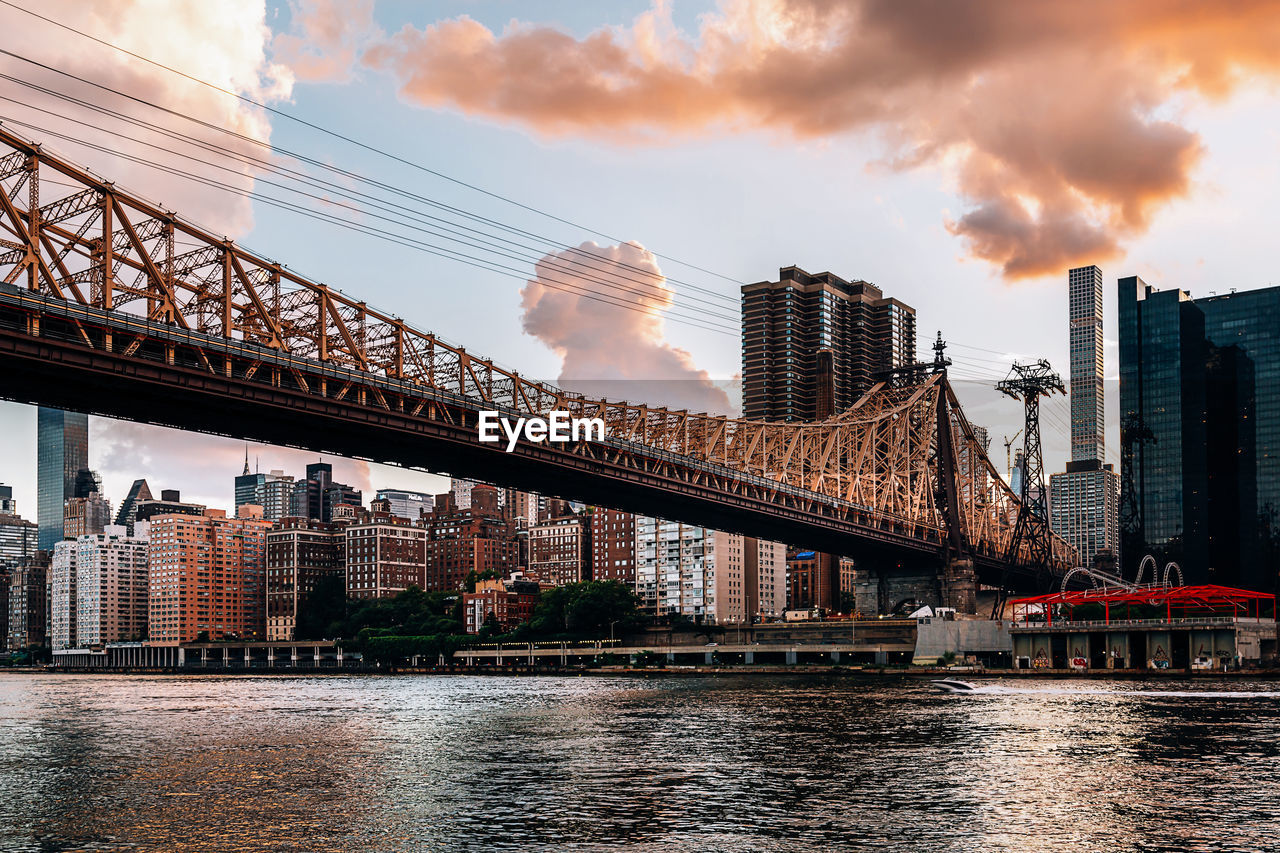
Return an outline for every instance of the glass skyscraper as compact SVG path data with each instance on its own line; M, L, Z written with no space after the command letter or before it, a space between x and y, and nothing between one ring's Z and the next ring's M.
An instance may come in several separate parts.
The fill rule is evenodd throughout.
M1119 546L1118 501L1118 477L1113 467L1103 462L1105 447L1103 320L1103 274L1099 267L1092 265L1068 271L1069 312L1071 435L1071 458L1064 473L1055 473L1049 479L1051 527L1075 547L1082 565L1091 566L1102 552L1115 559Z
M1182 290L1158 291L1135 276L1119 279L1121 436L1123 479L1121 514L1124 561L1131 569L1148 552L1160 563L1177 560L1188 583L1211 582L1265 591L1276 589L1277 558L1280 554L1280 286L1194 300Z
M76 480L80 471L88 468L88 424L87 415L40 407L38 413L37 456L37 508L38 540L40 550L52 550L54 544L63 538L63 519L65 500L75 496Z

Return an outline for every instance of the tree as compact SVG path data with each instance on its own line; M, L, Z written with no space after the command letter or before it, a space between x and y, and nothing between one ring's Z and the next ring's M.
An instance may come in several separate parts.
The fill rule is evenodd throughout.
M348 613L334 633L338 636L355 637L364 629L377 629L401 636L426 636L440 634L462 633L461 593L455 592L426 592L414 586L389 599L371 599L347 602Z
M543 592L530 624L531 631L536 635L567 635L605 637L613 630L615 634L635 627L640 621L639 602L631 588L616 581L591 581L552 588Z
M295 635L297 640L314 640L329 639L339 635L341 624L346 614L345 579L341 574L325 575L318 580L313 590L299 603Z

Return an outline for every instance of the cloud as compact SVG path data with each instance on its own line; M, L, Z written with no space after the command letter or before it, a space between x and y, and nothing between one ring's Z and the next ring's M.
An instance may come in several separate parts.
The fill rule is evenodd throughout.
M243 192L254 189L254 170L126 120L146 122L233 153L264 157L262 149L218 132L217 127L265 141L271 128L264 113L238 99L6 7L0 7L0 26L12 51L51 67L168 108L168 113L7 56L0 58L0 72L92 104L85 107L13 82L0 80L0 111L6 118L6 126L129 190L222 234L234 237L247 233L254 224L250 200L54 136L60 134L141 159L172 165ZM39 5L40 14L70 24L105 41L221 87L262 101L287 97L293 82L287 69L268 61L265 51L269 38L263 0L232 0L159 6L147 0L122 0L108 4L86 4L68 0L50 0ZM227 172L191 162L190 155L231 167ZM144 142L176 150L184 156L162 152ZM107 116L92 106L120 113ZM183 117L208 123L206 128Z
M889 0L722 0L717 11L700 16L696 37L682 32L671 22L669 5L661 1L627 27L605 27L580 38L549 26L512 21L499 34L465 15L417 29L410 25L366 47L363 62L393 75L405 100L425 107L451 109L556 137L587 137L625 145L654 144L717 133L763 131L801 140L854 132L874 133L887 147L883 165L896 171L941 164L969 209L947 225L975 258L994 264L1008 280L1060 273L1067 266L1116 256L1123 240L1144 233L1158 209L1190 192L1192 170L1204 152L1199 137L1179 120L1186 96L1222 99L1252 79L1280 71L1280 10L1274 0L1243 0L1237 3L1087 0L1071 3L948 2L903 3Z
M304 82L345 82L350 81L359 46L383 36L373 21L373 0L290 0L290 30L276 35L271 45L273 59L291 70L296 80Z
M652 254L636 241L605 247L587 241L578 247L546 255L535 266L535 277L522 288L523 330L549 346L562 359L559 381L567 388L616 400L645 401L712 413L728 413L732 408L725 390L715 385L706 372L697 368L688 352L665 342L663 313L673 305L674 295ZM635 304L638 310L625 310L582 294L601 292L601 280L617 285L610 298Z

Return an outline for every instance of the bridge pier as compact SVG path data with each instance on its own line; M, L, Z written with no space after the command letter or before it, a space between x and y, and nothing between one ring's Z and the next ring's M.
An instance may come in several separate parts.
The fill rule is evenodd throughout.
M942 606L954 608L959 614L975 614L977 610L977 584L972 559L949 559L944 569L942 579Z
M879 567L860 562L855 583L856 609L866 616L891 613L900 606L912 602L918 607L927 605L932 608L953 607L958 613L973 614L977 612L977 587L976 578L971 560L951 560L943 566L929 565Z

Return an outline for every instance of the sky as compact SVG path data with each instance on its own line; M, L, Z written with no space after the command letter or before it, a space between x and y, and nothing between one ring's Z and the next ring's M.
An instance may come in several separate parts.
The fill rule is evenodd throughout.
M523 373L572 385L606 381L628 399L733 413L741 357L736 304L739 284L773 278L782 265L870 280L916 309L922 355L941 330L969 419L991 430L993 456L1003 468L1003 439L1020 428L1020 406L990 389L1014 359L1045 358L1067 374L1066 269L1098 262L1106 280L1107 377L1115 379L1115 279L1130 274L1198 296L1277 283L1273 215L1280 165L1280 3L901 3L810 0L446 3L228 0L219 4L124 0L108 6L53 0L33 7L46 21L0 4L7 54L0 61L0 119L6 127L249 248ZM245 443L92 418L90 459L116 504L137 476L214 506L229 506ZM0 482L13 485L23 515L35 513L35 409L0 402ZM335 459L335 476L361 488L444 489L446 480L426 473ZM173 142L165 130L326 182L313 198L297 196L277 174ZM1043 429L1047 469L1060 470L1067 454L1067 398L1047 403ZM250 445L250 465L299 473L315 453ZM119 154L178 165L255 199L169 175ZM87 38L86 34L267 106L271 112ZM267 196L350 221L341 226L271 205ZM1116 382L1108 382L1110 460L1115 462ZM111 117L59 98L54 91L113 109ZM357 192L376 193L383 206L350 208ZM447 460L427 460L423 467L447 472Z

